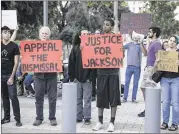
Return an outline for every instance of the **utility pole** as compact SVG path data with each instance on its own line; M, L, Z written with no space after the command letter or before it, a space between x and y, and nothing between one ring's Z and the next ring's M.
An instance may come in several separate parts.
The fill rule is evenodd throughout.
M47 26L48 24L48 0L43 0L43 26Z
M116 1L118 0L114 1L114 19L115 21L114 32L117 33L119 32L118 23L118 1Z
M116 0L114 2L114 22L115 20L114 32L117 34L119 32L118 23L119 22L118 19L118 10L119 6L118 5L118 1ZM120 68L119 70L119 89L121 93L121 81Z

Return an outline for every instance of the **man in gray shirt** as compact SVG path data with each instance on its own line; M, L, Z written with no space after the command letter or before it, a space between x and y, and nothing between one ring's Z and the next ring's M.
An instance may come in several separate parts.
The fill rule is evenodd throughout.
M136 97L138 88L138 84L140 77L141 69L141 65L142 53L139 43L137 43L137 39L132 39L135 41L126 44L125 46L124 44L124 49L127 49L127 65L125 77L124 95L123 101L124 103L127 102L129 87L132 75L134 75L133 87L132 98L132 102L136 103Z

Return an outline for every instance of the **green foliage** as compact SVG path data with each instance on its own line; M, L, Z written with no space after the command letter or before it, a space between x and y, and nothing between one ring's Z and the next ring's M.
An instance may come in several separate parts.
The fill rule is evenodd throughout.
M71 37L73 36L71 36L74 31L78 31L79 29L86 28L93 32L97 29L101 29L104 19L109 18L114 18L113 15L113 1L58 1L48 1L48 24L51 29L52 34L51 37L53 39L58 39L65 36L61 33L61 32L68 36L64 39L67 43L67 38ZM17 36L17 40L34 39L38 39L38 35L39 29L43 24L43 1L3 1L1 2L2 6L2 10L17 10L17 17L18 21L19 29ZM121 13L126 12L130 12L125 1L119 1L119 21L120 19ZM67 33L67 31L71 28L72 30ZM71 38L70 41L68 42L71 42Z
M175 20L174 18L176 14L174 12L177 6L179 6L179 2L169 1L149 1L151 2L147 2L146 5L146 6L150 7L145 11L151 13L153 16L153 25L158 26L160 27L162 31L162 35L165 37L178 33L176 32L179 31L179 21Z

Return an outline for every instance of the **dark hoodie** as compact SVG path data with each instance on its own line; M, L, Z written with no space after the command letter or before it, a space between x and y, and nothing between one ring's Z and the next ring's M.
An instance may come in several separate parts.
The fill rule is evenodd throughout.
M96 72L92 70L94 69L83 69L82 60L82 58L80 46L81 41L79 37L80 35L79 33L75 35L73 43L73 47L71 51L69 59L68 72L70 80L70 81L74 81L75 77L79 82L84 83L88 80L91 81L93 80L91 79L96 79L92 77L96 75L92 74Z

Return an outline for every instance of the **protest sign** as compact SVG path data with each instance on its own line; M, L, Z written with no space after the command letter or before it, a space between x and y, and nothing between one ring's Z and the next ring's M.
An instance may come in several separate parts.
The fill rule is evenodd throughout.
M102 35L85 35L81 36L82 57L83 67L84 68L119 68L123 66L123 46L122 41L123 43L122 35L120 34L104 34Z
M177 62L178 58L178 52L164 51L160 50L158 53L159 62L157 66L158 70L161 71L176 72L178 72L178 66Z
M62 72L62 41L60 40L49 40L47 41L21 41L20 43L20 47L22 56L21 63L22 71L25 72Z
M5 26L9 27L11 29L16 29L17 25L17 11L15 10L2 10L2 27Z
M152 23L152 15L145 13L141 13L143 14L139 13L138 14L132 13L122 13L121 17L120 28L120 32L123 34L129 34L133 32L134 31L141 34L147 34L148 32L149 27L151 27Z

